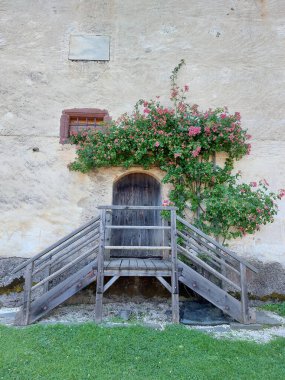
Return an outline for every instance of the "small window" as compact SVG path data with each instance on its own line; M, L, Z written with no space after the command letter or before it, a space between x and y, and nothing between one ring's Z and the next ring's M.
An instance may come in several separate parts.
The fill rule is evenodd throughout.
M96 109L88 108L79 109L73 108L75 109L67 109L62 111L60 122L60 143L62 144L69 143L69 138L72 133L79 132L85 130L95 129L103 131L107 128L110 123L111 119L107 110Z

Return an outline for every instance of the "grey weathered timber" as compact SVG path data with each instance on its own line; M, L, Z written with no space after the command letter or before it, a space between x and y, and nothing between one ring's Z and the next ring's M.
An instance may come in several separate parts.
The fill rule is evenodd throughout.
M179 323L179 280L187 286L237 320L246 323L253 323L254 315L248 307L246 276L247 268L252 270L249 264L211 238L182 219L176 216L176 207L151 206L127 205L101 206L101 219L95 219L64 238L25 263L22 268L26 267L24 304L17 316L17 323L22 324L31 324L97 278L95 313L95 319L98 323L102 321L103 294L122 276L155 276L172 295L172 323ZM211 281L217 281L211 275L241 292L241 301L234 298L225 290ZM160 210L171 210L171 220L169 226L158 217ZM143 196L147 203L147 192L138 186L139 191L136 195L128 193L134 203ZM178 260L177 251L193 263L193 268ZM32 286L34 273L45 275L36 285ZM176 219L185 225L185 232L176 231ZM43 285L44 295L33 291ZM111 276L110 280L104 285L104 276ZM123 231L127 232L123 240L118 240ZM177 246L177 235L182 239L182 243ZM115 253L120 250L124 253L118 258ZM238 279L238 283L233 282L232 274ZM93 258L99 249L98 258ZM131 189L136 190L134 181ZM152 239L156 233L159 239ZM109 235L114 230L116 235ZM133 181L140 177L134 176Z
M177 210L177 208L176 207L168 206L142 206L116 205L102 205L97 207L99 209L103 209L110 210L114 209L115 210L158 210L162 211L166 210L169 211L173 210Z
M230 295L224 290L220 288L188 266L184 262L179 261L179 266L182 270L179 280L195 292L213 304L224 312L240 322L243 322L241 315L241 303L236 299Z
M96 296L95 307L95 322L99 324L102 320L103 293L104 291L104 260L105 238L105 234L106 228L105 230L106 218L106 210L102 209L101 211L100 226L100 234L99 249L97 265L98 265L97 272Z
M167 246L163 247L165 246L108 246L104 247L107 249L118 250L171 250L171 247Z
M12 273L16 273L25 267L30 263L33 262L44 255L48 253L52 250L57 247L61 244L77 234L85 229L99 220L99 217L98 217L91 220L85 224L73 231L72 232L56 242L36 255L26 261L15 268Z
M50 260L50 262L46 264L50 264L47 266L46 273L46 277L49 277L51 274L51 264L52 258L51 256L49 262ZM43 293L45 293L49 290L50 282L48 281L44 284L43 289Z
M156 276L156 277L163 286L171 293L172 293L172 288L169 284L164 278L160 276Z
M173 323L179 323L179 293L178 274L177 251L177 243L176 220L176 210L171 210L171 250L172 272L171 276L172 298L172 319Z
M158 246L162 245L162 240L163 230L155 227L161 227L162 222L161 219L160 210L150 208L153 206L155 207L161 204L161 194L160 183L153 177L145 173L131 173L122 177L114 183L113 190L113 205L118 206L123 205L128 208L118 210L114 207L111 209L112 213L112 224L115 226L121 226L121 228L112 228L111 235L111 246L120 246L116 250L110 249L111 253L111 257L132 257L134 258L157 257L161 256L161 251L153 249L150 253L148 249L134 249L138 246ZM134 246L132 253L123 248L126 246ZM144 208L137 209L133 207L140 207L145 204Z
M103 290L104 292L116 282L120 277L121 276L116 275L114 276L104 285L104 289Z
M244 324L250 323L250 319L248 303L248 294L246 276L246 266L242 263L240 263L240 277L241 297L241 310L243 322Z
M60 246L56 249L54 251L50 252L40 259L38 263L39 265L41 264L47 260L52 256L52 257L59 253L60 255L64 249L70 246L75 242L83 237L83 239L86 235L87 234L93 231L93 230L92 226L82 232L72 238L68 239L64 244Z
M44 260L45 264L41 265L38 265L33 272L33 276L41 271L50 265L51 267L55 264L59 265L58 264L69 257L79 252L77 251L85 247L91 243L96 241L98 239L99 235L100 234L95 234L97 235L92 235L86 239L75 246L71 250L60 255L60 257L53 258L53 256L49 256L49 261Z
M32 323L39 319L55 308L57 306L61 304L79 291L83 289L90 284L96 280L97 270L96 260L83 268L54 287L37 299L31 303L29 323ZM22 313L22 310L20 310L17 319L19 318Z
M61 268L49 276L45 278L32 287L32 291L36 289L47 282L48 281L50 281L66 271L67 269L71 268L78 263L89 256L97 250L98 246L99 245L97 245L72 261Z
M226 282L230 285L234 287L236 290L241 291L241 287L217 271L207 264L202 260L190 254L189 251L188 251L179 245L178 246L178 250L180 251L188 258L196 264L204 269L214 275L218 278Z
M181 217L177 216L177 220L204 238L209 242L214 245L222 251L226 253L238 261L243 263L245 266L257 274L258 271L259 270L252 265L248 263L242 258L238 256L233 252L210 237L197 228L192 225L183 219Z
M216 261L221 264L228 268L232 271L239 275L241 273L231 265L226 262L225 259L224 255L217 251L217 249L213 248L212 248L210 252L210 247L208 248L207 246L207 251L202 251L201 253L204 253L208 255ZM193 247L199 249L201 249L201 247L199 247L199 244L195 242L194 238L189 239L187 236L179 231L177 231L178 236L182 237L183 239L191 245L191 249ZM216 256L218 253L221 258L220 258ZM214 251L215 253L214 255L211 251ZM195 251L198 253L200 253L200 252Z
M111 254L110 250L105 247L111 244L111 229L109 228L112 224L112 214L110 211L106 211L106 215L105 230L105 246L104 255L104 259L110 259L110 254Z
M25 273L25 278L24 297L23 306L22 317L22 321L18 324L23 325L28 325L30 322L30 312L31 296L32 280L33 262L32 262L27 265Z
M172 228L168 226L144 226L126 225L109 225L105 227L107 228L105 229L131 229L146 230L150 229L151 230L169 230Z

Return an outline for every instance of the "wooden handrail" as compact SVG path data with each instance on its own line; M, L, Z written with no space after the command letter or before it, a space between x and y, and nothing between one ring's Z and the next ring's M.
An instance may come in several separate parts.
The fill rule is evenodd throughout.
M168 226L141 226L123 225L106 225L105 228L108 229L143 229L147 230L148 229L165 230L169 230L172 228Z
M78 240L85 237L88 234L90 234L86 240L90 239L90 238L96 234L96 231L94 235L89 233L94 232L94 226L96 226L95 228L97 229L98 227L95 225L88 228L84 231L80 231L82 232L78 235L66 241L66 243L54 250L53 250L45 255L45 256L36 263L37 266L41 265L43 263L58 253L62 251ZM80 245L85 242L85 239L82 243L82 241L78 244L73 246L71 249L72 251L74 248L78 248L79 250Z
M104 246L105 249L110 249L119 250L123 249L124 250L171 250L171 247L169 246Z
M258 269L252 265L248 263L243 259L238 256L233 252L209 236L204 233L200 230L189 223L183 219L181 217L177 216L177 220L189 228L215 246L224 252L225 252L230 256L239 262L244 264L247 268L256 273L258 273Z
M54 278L58 276L68 269L93 253L98 249L98 245L94 247L86 252L82 255L78 257L71 262L67 264L52 274L42 280L35 285L33 286L31 290L34 290L48 281L50 281Z
M37 266L34 271L33 274L34 276L37 272L38 273L47 267L51 267L55 264L58 264L64 260L78 252L78 250L79 250L85 247L91 243L97 240L99 236L99 234L94 234L96 235L91 235L89 239L85 240L85 241L72 248L72 250L65 253L59 257L51 260L40 266Z
M96 217L98 218L94 218L80 227L73 231L69 234L59 240L33 257L27 260L23 263L17 266L12 272L13 274L16 273L27 266L28 265L57 247L66 241L82 231L98 221L99 221L100 217Z
M173 210L177 210L177 207L169 206L130 206L112 205L102 205L97 207L98 209L113 210L161 210L161 211L165 210L169 211Z
M196 264L200 266L204 269L216 276L218 278L226 282L230 285L232 286L239 291L241 291L241 287L235 283L230 280L219 272L214 269L203 261L197 257L194 256L189 253L189 251L182 247L183 246L178 245L178 250L181 252L188 258Z
M239 275L241 273L231 265L226 262L213 254L211 251L210 253L208 249L206 252L202 252L208 255L212 258L218 263L226 267L227 267L234 272ZM190 241L190 239L185 236L187 235L182 234L179 230L178 232L178 236L182 237L185 241L195 248L196 249L190 248L194 250L197 250L195 251L199 254L201 252L198 252L197 251L198 250L201 248L198 245L198 243ZM226 256L222 255L220 256L224 257ZM192 239L194 240L193 236Z

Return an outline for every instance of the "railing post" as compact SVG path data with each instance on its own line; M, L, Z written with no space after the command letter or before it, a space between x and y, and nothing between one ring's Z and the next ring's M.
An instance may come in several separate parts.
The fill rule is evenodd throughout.
M99 324L102 320L102 307L103 303L104 281L104 259L105 237L105 230L106 218L106 209L102 209L101 211L100 230L99 245L99 249L97 265L97 282L96 286L95 321Z
M105 242L107 246L110 245L111 235L111 229L107 229L105 232ZM112 216L111 212L106 212L106 225L111 225L112 223ZM110 258L110 249L105 249L104 252L104 256L106 260L109 260Z
M241 311L243 323L248 324L246 323L250 323L249 313L248 298L247 280L246 277L246 266L242 263L240 261L240 278L241 298Z
M48 281L44 284L43 288L43 292L45 293L48 292L50 287L49 285L50 285L49 281ZM51 264L49 264L46 271L46 277L49 277L51 274ZM49 261L52 261L52 257L51 255Z
M23 317L22 322L23 325L28 325L29 323L30 308L31 300L32 277L32 275L34 265L33 261L27 265L25 273L24 297L22 313Z
M177 250L177 242L176 219L176 210L174 209L175 210L171 210L171 250L172 272L171 278L172 292L172 319L173 323L179 323L179 296L178 273Z

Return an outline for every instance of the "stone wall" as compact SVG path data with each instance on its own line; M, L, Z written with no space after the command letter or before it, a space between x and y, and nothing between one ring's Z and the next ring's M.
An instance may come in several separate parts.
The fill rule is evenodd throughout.
M236 164L236 170L242 169L244 181L267 179L274 191L285 186L285 120L284 116L285 76L285 3L281 0L180 0L147 0L103 1L53 0L47 1L25 0L2 0L0 24L0 103L0 153L1 159L0 176L1 180L0 197L0 256L5 257L28 257L67 233L97 213L96 205L111 202L113 180L124 171L119 168L103 170L86 175L70 172L67 166L74 156L74 147L59 145L59 121L62 110L68 108L95 107L105 109L115 118L125 111L129 111L138 99L159 96L168 105L169 77L171 70L183 57L188 65L182 69L179 80L183 84L190 84L190 100L204 108L228 105L230 111L241 111L243 125L253 137L252 154ZM260 232L233 243L233 248L246 257L268 264L275 262L285 268L285 205L283 201L275 223L261 228ZM110 62L68 61L70 34L100 34L110 36ZM162 173L155 172L162 179ZM33 151L36 146L40 151Z

